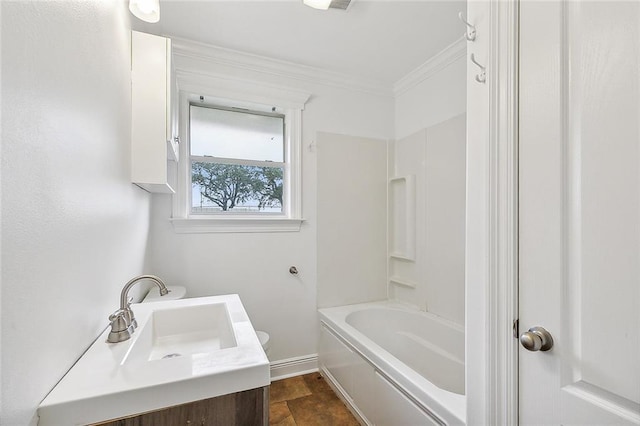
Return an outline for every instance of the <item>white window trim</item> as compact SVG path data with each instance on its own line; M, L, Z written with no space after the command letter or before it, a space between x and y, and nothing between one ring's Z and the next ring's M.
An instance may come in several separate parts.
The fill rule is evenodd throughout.
M302 92L268 86L253 82L230 78L210 75L202 76L178 70L177 75L179 91L179 104L180 140L186 142L179 145L179 158L184 159L178 163L177 174L177 190L174 196L171 222L176 233L283 232L299 232L302 222L302 157L302 110L310 95ZM189 174L190 153L188 148L189 122L189 105L200 96L204 96L207 104L232 105L239 103L275 106L285 117L285 141L287 148L285 152L286 173L289 178L284 195L286 199L283 215L191 215L189 204L191 181Z

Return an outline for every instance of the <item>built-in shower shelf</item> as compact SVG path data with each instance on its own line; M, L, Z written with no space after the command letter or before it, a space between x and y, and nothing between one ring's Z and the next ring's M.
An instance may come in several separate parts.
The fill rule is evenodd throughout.
M399 277L395 277L393 276L389 278L389 283L392 284L410 288L416 288L417 284L409 280L404 279Z
M401 260L402 261L406 261L415 262L415 259L407 256L403 254L399 253L389 253L389 257L393 259Z
M390 252L389 256L392 258L411 261L415 261L416 253L416 180L415 175L408 175L404 176L393 177L389 179L389 229L390 233L389 246Z

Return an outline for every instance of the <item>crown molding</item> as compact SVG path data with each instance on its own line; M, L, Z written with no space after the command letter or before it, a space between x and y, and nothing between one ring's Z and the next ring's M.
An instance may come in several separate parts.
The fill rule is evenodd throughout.
M393 87L393 92L395 97L399 96L424 81L428 79L457 60L466 56L466 40L461 37L434 56L418 67L396 82Z
M217 73L206 73L186 71L176 66L176 77L179 89L182 92L238 101L242 101L266 105L276 105L282 108L304 109L305 104L311 96L310 93L274 85Z
M173 54L176 59L176 68L180 69L181 58L194 60L212 64L230 67L314 84L318 84L390 98L394 96L392 87L381 82L351 76L318 68L275 59L185 39L174 37L172 41Z

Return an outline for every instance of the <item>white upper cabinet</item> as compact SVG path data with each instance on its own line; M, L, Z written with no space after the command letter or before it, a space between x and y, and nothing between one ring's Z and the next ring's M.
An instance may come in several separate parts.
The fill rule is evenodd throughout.
M163 37L132 31L132 130L131 134L132 154L131 170L133 183L150 192L174 193L178 156L177 121L176 110L173 103L177 89L175 80L172 76L171 59L171 40Z

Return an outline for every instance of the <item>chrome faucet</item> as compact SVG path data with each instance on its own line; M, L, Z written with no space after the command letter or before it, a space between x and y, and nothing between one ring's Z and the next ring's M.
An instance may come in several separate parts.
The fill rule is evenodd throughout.
M160 296L168 295L169 291L164 283L159 277L152 275L142 275L135 277L125 284L122 290L120 300L120 308L108 317L111 324L111 329L107 341L110 343L118 343L129 339L137 327L137 322L131 308L132 299L128 298L128 292L136 283L147 279L153 281L159 288Z

